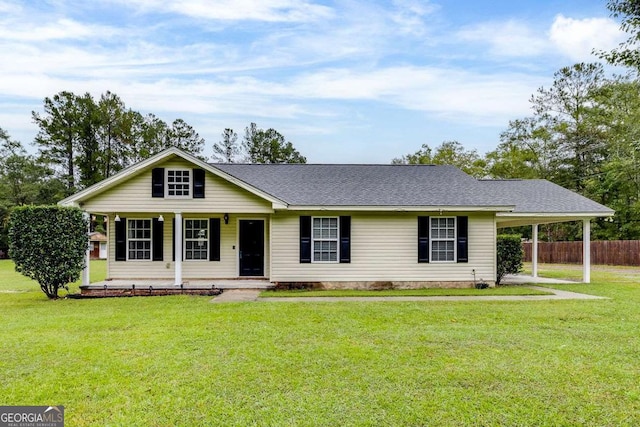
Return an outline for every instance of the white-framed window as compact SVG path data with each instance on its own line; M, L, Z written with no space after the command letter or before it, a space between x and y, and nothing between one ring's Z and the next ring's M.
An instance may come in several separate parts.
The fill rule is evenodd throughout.
M151 260L152 250L152 223L151 219L127 219L127 260Z
M456 232L456 217L430 217L431 224L430 226L431 262L455 262Z
M191 170L185 169L166 169L166 197L190 197L191 193Z
M209 219L184 219L184 260L196 260L207 261L209 256Z
M338 256L339 224L338 217L312 217L312 262L338 262Z

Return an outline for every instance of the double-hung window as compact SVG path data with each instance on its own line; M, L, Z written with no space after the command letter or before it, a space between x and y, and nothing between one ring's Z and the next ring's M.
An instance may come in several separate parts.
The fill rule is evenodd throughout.
M130 260L151 260L152 250L152 240L151 219L127 219L127 258Z
M431 262L455 262L456 234L456 217L432 217L431 220L430 236L431 244Z
M166 169L166 197L190 197L191 179L191 171L187 169Z
M338 217L314 217L312 223L312 244L313 262L338 262L338 241L339 237L338 224Z
M209 219L185 219L184 236L184 260L208 260L209 250Z

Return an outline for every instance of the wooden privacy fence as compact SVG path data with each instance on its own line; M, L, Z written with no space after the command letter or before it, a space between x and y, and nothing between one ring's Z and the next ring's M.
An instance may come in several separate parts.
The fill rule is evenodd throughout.
M596 264L634 266L640 266L640 240L625 240L621 241L591 241L591 263ZM541 263L582 263L582 241L575 241L571 242L538 242L538 261ZM532 254L532 242L526 242L523 244L525 256L525 262L530 262Z

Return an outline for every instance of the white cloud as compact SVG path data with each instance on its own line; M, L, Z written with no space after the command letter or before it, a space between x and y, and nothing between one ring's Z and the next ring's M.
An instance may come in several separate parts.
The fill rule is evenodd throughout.
M0 39L19 41L43 41L69 39L84 39L111 36L119 33L120 31L109 27L97 25L88 25L69 19L62 18L50 23L38 23L32 22L20 25L14 25L10 22L2 22L0 26Z
M626 38L619 28L619 25L613 20L609 18L593 18L577 19L566 17L560 14L556 16L550 30L549 35L550 40L558 50L570 58L575 61L592 61L596 58L591 54L592 50L610 50L616 46Z
M10 2L4 1L0 1L0 13L7 15L8 14L13 14L18 13L21 9L21 7L17 4Z
M520 74L477 74L457 69L407 66L394 67L362 72L344 69L323 71L297 79L287 90L292 91L288 96L293 96L342 100L369 100L396 105L405 108L443 116L456 121L487 124L504 123L515 116L527 115L529 111L528 98L538 85L536 78Z
M424 20L425 16L430 15L439 8L428 1L416 0L394 0L393 2L395 9L390 15L391 19L396 26L397 31L403 34L408 34L420 36L426 33L427 29Z
M540 55L548 46L546 39L533 29L526 22L514 20L509 20L505 22L486 22L464 28L457 33L457 38L462 41L466 42L488 44L490 53L494 56L503 57L524 57Z
M465 27L453 35L442 30L443 9L426 0L396 0L392 2L291 0L239 1L226 0L169 2L162 0L109 0L100 4L101 11L116 5L122 13L97 17L90 7L78 1L56 0L38 5L0 0L0 99L16 100L13 107L7 102L0 103L0 125L13 132L26 133L36 128L30 122L30 111L42 109L42 99L63 90L91 94L96 97L108 90L118 94L129 107L142 113L153 112L166 121L181 117L215 139L226 123L236 126L257 119L260 126L280 126L295 130L303 138L306 133L335 135L362 127L362 141L379 139L381 126L419 136L427 120L443 134L465 128L505 127L509 119L529 115L528 97L551 77L552 67L567 65L565 55L591 51L583 46L608 39L612 24L605 19L577 20L558 15L553 23L542 23L543 29L534 28L533 23L516 20L482 23ZM547 77L512 70L533 70ZM447 25L456 25L454 16Z
M145 12L156 11L176 13L196 18L226 21L241 21L245 20L252 21L277 22L305 22L328 18L333 16L333 10L329 7L306 1L285 0L186 0L179 2L160 0L123 0L122 3L130 7L136 7Z

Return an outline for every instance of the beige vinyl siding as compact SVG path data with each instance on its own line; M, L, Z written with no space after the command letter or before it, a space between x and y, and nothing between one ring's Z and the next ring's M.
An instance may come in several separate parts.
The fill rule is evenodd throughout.
M269 219L268 215L229 214L229 223L225 225L222 214L213 214L209 215L184 213L182 219L211 218L220 218L221 224L221 240L220 245L221 261L200 261L182 260L182 267L183 280L196 279L221 279L238 277L238 219L262 219L265 223L265 276L269 277L269 255L270 251L268 238L269 232ZM107 277L111 279L172 279L174 275L174 269L175 263L172 258L172 223L173 215L164 215L163 240L163 251L164 261L115 261L115 226L111 229L108 235L109 242L108 271ZM137 213L122 212L118 214L123 218L150 218L153 216ZM109 216L109 224L114 224L114 216Z
M449 214L445 216L467 215L469 219L468 263L449 263L443 262L417 263L418 214L401 212L371 214L361 213L351 214L351 263L312 263L300 264L299 259L299 215L333 216L325 212L291 213L279 212L272 217L272 259L271 280L278 282L357 281L473 281L472 269L476 269L476 277L489 281L495 281L495 222L493 213L472 214L461 212ZM424 212L421 216L438 216L438 212ZM334 215L350 215L344 212Z
M195 199L191 198L151 198L151 185L152 167L124 182L83 202L82 208L88 212L105 213L138 212L172 212L177 211L199 213L219 212L236 213L272 213L271 203L209 172L205 173L205 198ZM178 158L174 158L155 166L167 169L193 169L193 164Z

